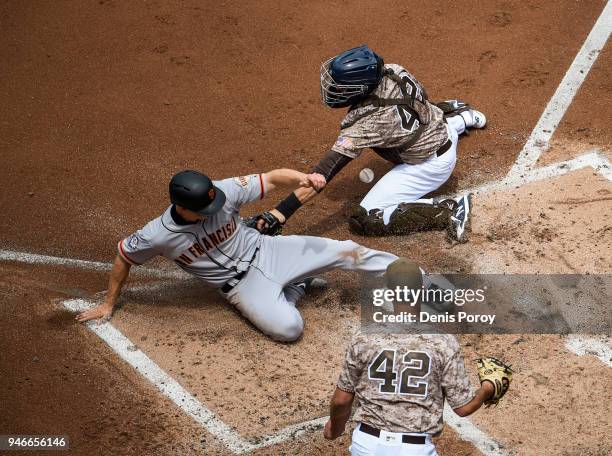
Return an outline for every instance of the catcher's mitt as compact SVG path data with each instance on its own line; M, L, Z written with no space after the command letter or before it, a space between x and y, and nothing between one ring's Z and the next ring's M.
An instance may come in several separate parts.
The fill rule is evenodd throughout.
M283 225L280 221L275 215L268 211L267 211L260 214L250 217L243 219L243 223L247 226L251 228L257 229L263 234L271 236L275 236L281 234L283 229ZM258 229L258 224L259 220L264 220L264 225L262 229Z
M512 379L512 374L513 372L510 366L497 359L492 357L482 358L476 360L479 378L481 383L486 380L490 381L494 387L494 393L491 398L487 399L484 403L485 406L497 405L499 401L505 394L508 390Z

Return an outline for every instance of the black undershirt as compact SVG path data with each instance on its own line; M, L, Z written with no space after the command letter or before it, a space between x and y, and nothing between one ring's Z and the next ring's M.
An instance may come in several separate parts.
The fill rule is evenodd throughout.
M190 222L186 220L179 214L178 213L175 205L172 205L171 210L171 216L174 222L178 225L182 225L182 226L194 224L198 222Z

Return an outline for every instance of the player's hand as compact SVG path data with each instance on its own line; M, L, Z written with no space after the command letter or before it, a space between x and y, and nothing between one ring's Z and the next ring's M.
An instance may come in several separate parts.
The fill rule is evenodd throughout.
M327 183L326 179L323 175L316 173L312 173L310 174L306 174L300 182L299 185L302 187L309 187L319 191L323 189Z
M106 303L104 303L91 309L89 309L77 315L75 318L77 321L82 323L90 320L99 319L103 319L107 320L111 317L113 310L113 306Z
M256 227L256 229L260 232L266 228L266 224L265 220L260 218L257 222Z
M339 437L343 432L343 429L339 432L334 433L334 432L331 421L332 420L328 420L325 425L324 430L324 438L328 440L333 440Z

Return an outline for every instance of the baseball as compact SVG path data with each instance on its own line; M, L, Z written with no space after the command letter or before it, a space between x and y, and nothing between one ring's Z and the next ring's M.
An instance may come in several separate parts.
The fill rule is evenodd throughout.
M374 172L369 168L363 168L359 173L359 178L362 182L367 183L369 183L373 181L374 177Z

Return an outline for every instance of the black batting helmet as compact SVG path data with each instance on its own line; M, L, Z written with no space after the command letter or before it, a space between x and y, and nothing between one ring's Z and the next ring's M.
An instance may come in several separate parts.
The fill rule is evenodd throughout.
M172 177L169 186L169 193L171 202L182 207L202 215L210 215L219 211L225 203L226 197L222 190L214 186L209 177L197 171L190 170L186 170L178 173Z

